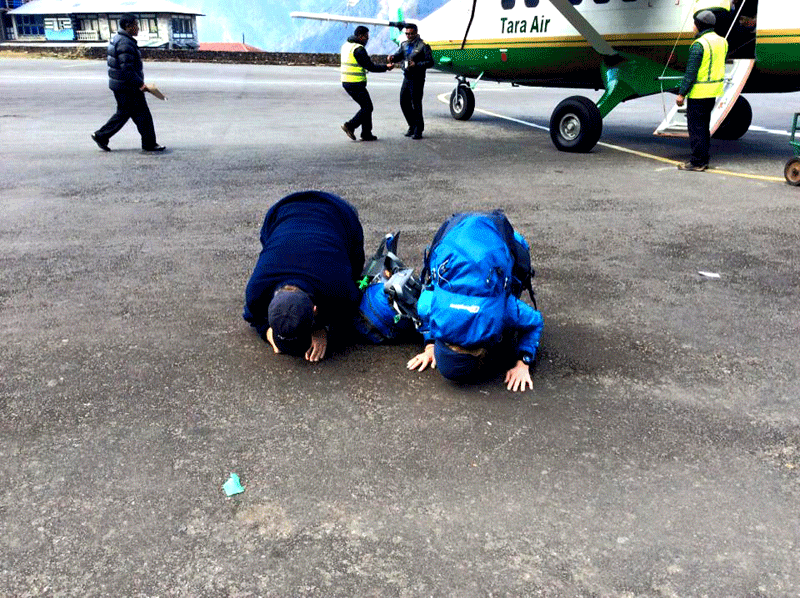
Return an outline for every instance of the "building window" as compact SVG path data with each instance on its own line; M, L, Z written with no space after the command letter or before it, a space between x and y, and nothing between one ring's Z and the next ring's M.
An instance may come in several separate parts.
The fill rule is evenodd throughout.
M78 31L99 31L98 19L94 18L78 18Z
M193 39L194 35L192 25L192 17L172 17L172 33L173 39Z
M21 36L44 36L44 21L43 16L37 15L17 15L17 24L19 32Z
M143 18L140 20L141 28L142 30L147 32L152 35L157 35L158 33L157 18L147 17L149 18Z

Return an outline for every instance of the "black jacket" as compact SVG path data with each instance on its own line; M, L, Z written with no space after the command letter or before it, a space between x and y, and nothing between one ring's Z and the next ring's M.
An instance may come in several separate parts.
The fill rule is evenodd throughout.
M119 31L109 44L107 51L107 60L109 80L109 88L114 91L139 90L144 83L143 66L137 40L124 31Z
M352 315L360 302L360 294L356 282L364 266L363 232L356 209L344 200L331 194L315 191L304 191L287 196L271 207L265 217L260 236L262 249L246 290L243 316L263 338L269 325L268 308L276 288L288 284L294 284L310 295L318 310L314 321L321 325L330 325L334 328L352 322Z
M398 63L402 62L404 71L404 76L409 79L425 79L426 70L435 65L430 46L418 37L411 45L408 41L403 41L398 51L390 57L393 63ZM407 66L408 59L416 63L412 66Z
M354 50L353 55L359 66L370 72L387 72L387 66L373 63L364 46L361 45ZM350 36L347 41L351 43L355 43L360 44L361 42L354 36Z

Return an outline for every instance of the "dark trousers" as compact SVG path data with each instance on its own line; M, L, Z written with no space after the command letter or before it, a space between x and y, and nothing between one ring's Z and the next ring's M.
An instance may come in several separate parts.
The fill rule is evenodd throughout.
M153 120L143 92L137 89L121 91L113 91L117 104L117 110L103 127L95 132L97 138L106 142L124 126L130 118L136 125L141 136L142 149L149 149L157 146Z
M400 103L401 109L410 129L415 133L422 134L424 127L422 104L425 80L424 78L413 78L404 77L400 94Z
M686 112L691 154L690 163L696 166L707 165L709 161L710 139L710 117L717 98L703 98L697 99L687 98L687 108Z
M360 107L359 111L355 114L353 118L345 123L350 130L354 130L360 126L362 127L361 132L361 137L369 137L372 133L372 119L373 105L366 86L366 82L359 82L355 83L342 83L343 88Z

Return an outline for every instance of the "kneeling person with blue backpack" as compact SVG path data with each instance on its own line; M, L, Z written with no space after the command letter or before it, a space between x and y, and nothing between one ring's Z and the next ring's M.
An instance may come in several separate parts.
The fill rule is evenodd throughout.
M515 231L501 210L488 213L469 213L455 214L440 227L426 253L422 276L423 290L416 306L426 349L407 363L408 369L422 371L429 366L438 368L444 377L456 382L478 382L491 379L506 369L505 382L509 390L522 391L533 386L529 366L533 363L543 327L543 317L535 307L532 286L533 272L530 261L529 246L522 236ZM534 308L519 299L523 289L528 289Z

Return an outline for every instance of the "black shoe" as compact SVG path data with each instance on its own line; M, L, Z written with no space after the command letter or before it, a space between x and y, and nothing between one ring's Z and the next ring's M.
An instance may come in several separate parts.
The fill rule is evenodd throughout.
M423 137L422 133L418 132L417 132L413 134L412 139L416 140L423 139Z
M143 148L143 151L148 152L163 152L166 148L165 146L157 145L155 145L155 146L147 148Z
M367 135L362 135L361 138L362 141L375 141L379 139L375 136L371 134Z
M413 129L411 128L409 128L404 135L407 137L412 137L414 134L415 133Z
M103 150L103 151L110 152L111 150L108 146L108 141L104 141L95 134L92 134L91 137L93 141L97 144L99 148Z
M346 123L341 125L341 128L345 133L351 140L356 141L356 138L353 130L348 127Z

